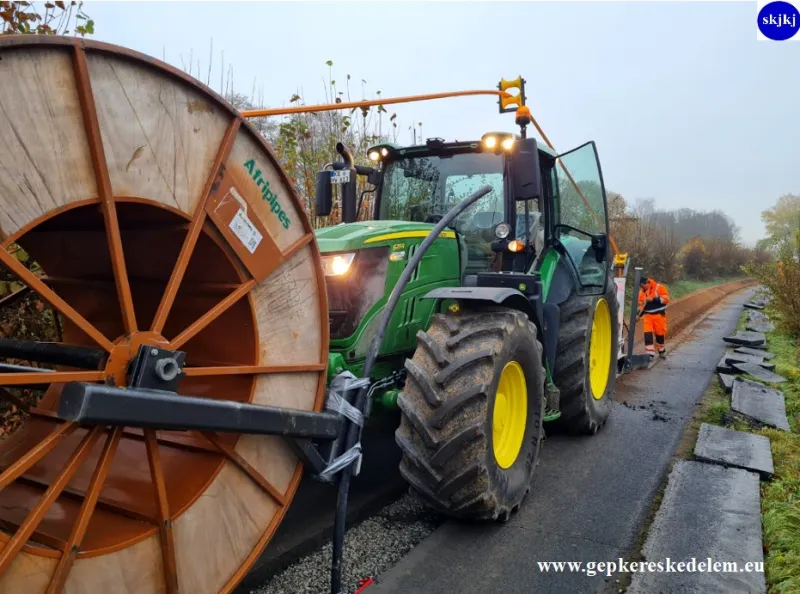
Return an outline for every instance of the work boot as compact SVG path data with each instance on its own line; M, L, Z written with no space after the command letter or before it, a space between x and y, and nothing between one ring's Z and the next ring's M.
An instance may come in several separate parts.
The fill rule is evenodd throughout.
M665 349L660 351L659 350L658 354L660 358L666 358L666 351Z

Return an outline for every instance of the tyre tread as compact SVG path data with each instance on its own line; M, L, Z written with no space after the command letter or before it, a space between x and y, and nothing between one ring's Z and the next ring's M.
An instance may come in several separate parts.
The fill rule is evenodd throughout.
M587 391L588 356L586 352L586 346L591 334L591 317L596 297L578 295L574 292L560 307L560 328L555 365L553 371L553 381L560 390L560 417L554 424L570 433L594 434L605 424L610 410L610 405L604 414L599 414L587 401L592 397ZM615 324L617 307L613 281L609 276L609 288L603 296L610 303L612 320L612 333L616 341ZM616 353L612 350L612 366Z
M498 506L497 498L490 489L484 454L490 438L484 428L493 369L506 339L516 328L523 327L532 332L537 358L542 360L542 345L536 338L536 329L523 312L500 307L481 311L463 311L457 315L435 314L427 331L417 333L418 348L412 359L406 361L409 379L397 399L401 412L401 423L396 432L396 441L404 456L400 465L401 474L423 502L435 509L455 516L476 519L492 519L506 516L512 511Z

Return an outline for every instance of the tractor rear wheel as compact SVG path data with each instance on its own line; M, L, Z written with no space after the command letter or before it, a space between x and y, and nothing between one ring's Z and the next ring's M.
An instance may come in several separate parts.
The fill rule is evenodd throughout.
M505 521L518 508L529 489L530 480L537 461L542 432L545 375L542 352L535 327L523 313L505 307L435 315L428 331L418 333L418 347L412 359L406 361L407 381L398 401L401 411L401 423L396 433L396 440L403 453L400 470L414 492L430 507L453 517L493 520L499 518Z
M554 383L560 390L560 408L561 416L555 423L556 427L571 433L595 434L605 423L611 411L616 379L618 340L618 308L614 282L610 277L606 292L599 296L579 296L573 291L570 297L560 306L560 326L556 361L553 374Z

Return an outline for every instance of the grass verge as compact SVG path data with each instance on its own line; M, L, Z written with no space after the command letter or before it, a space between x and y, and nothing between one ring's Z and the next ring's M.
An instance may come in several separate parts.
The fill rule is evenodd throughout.
M671 298L675 300L680 299L690 294L705 288L744 279L746 277L740 277L720 278L702 281L696 280L680 280L666 286L670 291Z
M799 362L800 344L790 336L777 330L767 334L768 351L774 354L775 372L789 380L783 384L772 386L783 391L791 433L769 428L755 429L730 415L730 398L715 381L707 390L691 430L695 432L703 422L767 436L770 440L775 471L773 480L762 482L761 489L762 525L763 532L765 571L769 594L800 594L800 433L800 366ZM747 315L744 311L738 327L743 329ZM776 322L779 316L771 310L768 315Z
M773 480L762 485L762 520L764 535L765 563L769 592L776 594L800 593L800 436L797 432L800 424L800 368L798 364L798 342L791 337L778 331L767 334L768 350L775 354L776 372L789 380L780 386L785 398L787 414L792 433L765 428L760 433L770 438L775 471ZM777 317L771 312L772 319Z

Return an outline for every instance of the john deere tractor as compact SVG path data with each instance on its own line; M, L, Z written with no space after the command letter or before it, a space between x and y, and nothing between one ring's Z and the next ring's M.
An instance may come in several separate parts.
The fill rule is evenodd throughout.
M441 232L404 286L370 375L373 404L399 408L401 417L395 438L403 453L400 471L415 493L430 506L451 516L484 519L508 518L527 494L545 423L573 433L595 434L608 417L615 388L619 348L619 308L608 243L606 197L595 145L592 141L560 156L525 135L525 112L517 116L523 134L490 133L473 142L447 142L435 137L418 146L378 145L368 151L377 168L355 166L352 154L341 144L336 147L344 159L317 175L317 214L331 213L333 186L340 185L342 223L316 231L325 266L330 320L329 376L350 370L358 378L388 299L405 267L433 228L451 208L482 185L492 189ZM357 222L356 178L361 174L374 187L372 220Z

